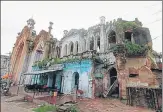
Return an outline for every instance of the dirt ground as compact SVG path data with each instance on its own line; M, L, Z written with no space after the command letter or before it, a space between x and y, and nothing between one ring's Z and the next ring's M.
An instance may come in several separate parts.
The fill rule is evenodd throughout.
M81 112L154 112L156 111L148 109L137 107L133 107L129 106L117 99L102 99L96 98L98 99L88 99L78 100L77 106L79 107L80 111ZM7 96L1 96L1 112L32 112L32 109L38 106L38 104L34 103L18 101L16 102L6 102L5 100L10 98L10 96L6 97ZM13 94L14 92L13 90L17 90L15 89L14 89L10 91L12 91ZM36 100L35 102L39 103L37 102L40 102Z
M79 107L80 111L81 112L154 112L154 111L147 109L136 107L134 107L128 106L116 99L93 99L95 100L88 99L84 99L82 100L78 100L77 106ZM6 102L6 99L11 98L9 97L1 96L1 112L32 112L32 109L36 107L37 107L37 105L33 103L28 102L16 101L10 102Z
M92 100L88 99L90 100L84 100L78 101L78 106L80 110L80 112L156 112L153 110L148 109L137 107L133 107L123 104L125 103L120 102L120 100L116 99L96 99Z
M32 103L24 102L17 101L16 103L16 101L12 102L6 102L5 100L11 97L1 96L1 112L32 112L32 109L37 106Z

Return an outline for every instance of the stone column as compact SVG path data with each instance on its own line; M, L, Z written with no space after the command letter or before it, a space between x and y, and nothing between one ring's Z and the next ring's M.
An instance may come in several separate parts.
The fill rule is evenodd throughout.
M95 35L94 40L94 50L97 50L97 37Z
M105 51L105 35L104 31L105 25L105 17L103 16L101 17L100 18L101 23L100 34L100 51L101 53Z

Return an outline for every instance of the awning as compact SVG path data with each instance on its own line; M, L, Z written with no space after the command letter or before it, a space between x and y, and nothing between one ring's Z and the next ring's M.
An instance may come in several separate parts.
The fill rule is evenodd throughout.
M46 70L36 71L25 73L23 74L26 75L36 75L46 73L57 71L62 70L63 69L58 69L56 70Z
M64 67L62 64L57 64L55 65L54 65L50 67L46 70L35 71L27 73L24 73L24 75L34 75L46 73L57 71L63 70L63 66Z

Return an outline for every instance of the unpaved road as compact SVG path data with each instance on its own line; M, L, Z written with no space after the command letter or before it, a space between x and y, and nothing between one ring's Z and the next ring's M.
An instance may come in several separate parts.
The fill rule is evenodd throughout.
M152 110L146 108L134 107L126 105L123 103L119 101L121 100L115 99L96 99L92 100L88 100L78 101L78 107L80 108L80 112L154 112L156 111Z
M1 112L32 112L32 108L35 106L31 103L23 102L5 102L6 99L10 97L1 96Z

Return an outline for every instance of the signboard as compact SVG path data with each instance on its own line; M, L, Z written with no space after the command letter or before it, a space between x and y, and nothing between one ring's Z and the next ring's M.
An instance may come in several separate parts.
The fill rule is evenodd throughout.
M64 66L65 65L60 64L56 64L51 66L47 69L50 70L57 70L55 71L59 70L62 70Z

